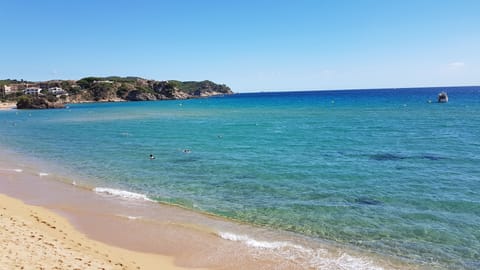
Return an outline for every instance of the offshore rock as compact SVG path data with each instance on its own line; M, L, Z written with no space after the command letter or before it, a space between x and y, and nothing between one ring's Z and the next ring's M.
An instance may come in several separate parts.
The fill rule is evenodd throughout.
M49 101L47 98L43 97L28 97L24 96L19 99L17 103L17 109L54 109L65 108L65 104L61 102L53 101Z

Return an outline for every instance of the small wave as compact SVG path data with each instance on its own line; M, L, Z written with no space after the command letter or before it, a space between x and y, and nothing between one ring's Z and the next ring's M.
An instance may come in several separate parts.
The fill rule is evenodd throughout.
M0 168L1 171L10 171L19 172L19 173L24 171L21 169L10 169Z
M122 215L118 214L120 215L116 215L119 217L124 218L131 220L135 220L143 218L140 216L136 216Z
M127 191L114 189L108 188L97 187L93 189L93 191L99 194L104 194L125 199L142 200L149 201L153 201L146 196L146 195Z
M40 172L38 175L41 177L50 175L47 173Z
M277 242L259 241L249 237L245 235L237 235L232 233L226 232L221 232L217 234L223 239L232 241L241 242L247 245L248 246L256 248L271 249L278 249L287 247L298 248L304 248L300 246L293 244L289 242Z
M384 268L382 267L373 265L369 260L366 260L362 258L352 256L345 253L344 253L336 260L336 264L340 266L343 269L360 269L379 270L383 270Z
M326 249L318 248L310 248L289 242L285 241L260 241L252 238L246 235L239 235L228 232L218 232L218 236L226 240L240 242L250 247L267 252L272 251L271 256L279 256L280 259L286 259L295 264L303 266L306 268L321 269L345 269L358 270L362 269L375 270L384 270L381 266L376 265L369 259L360 257L356 257L343 252L339 254L330 252Z

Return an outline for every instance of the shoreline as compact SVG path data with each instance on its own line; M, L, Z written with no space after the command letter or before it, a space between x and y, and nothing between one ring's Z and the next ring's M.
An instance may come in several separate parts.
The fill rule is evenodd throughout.
M1 103L0 104L0 110L7 110L16 109L16 103L14 102L3 102Z
M152 254L159 254L175 260L175 265L188 268L229 269L319 269L312 265L312 260L323 269L336 269L343 265L345 269L355 269L359 266L364 269L418 269L411 265L386 259L361 250L355 251L318 243L304 242L296 236L286 237L285 233L280 233L264 228L254 228L247 224L240 224L214 216L202 214L177 207L139 199L127 199L104 193L96 193L89 189L73 185L62 176L57 177L47 168L45 173L44 163L32 163L14 153L11 157L0 158L0 191L8 196L20 199L27 204L41 206L67 219L76 230L90 238L110 246ZM288 258L292 250L298 253L294 259ZM39 171L38 164L44 169Z
M74 100L64 103L67 107L72 104L96 104L96 103L100 104L113 103L134 102L157 101L167 101L182 100L197 99L201 99L219 97L226 95L232 95L236 93L229 94L219 93L215 93L213 94L203 95L197 96L178 98L167 99L147 100L139 100L133 101L120 98L100 100L96 101L92 100ZM0 111L4 110L8 110L17 109L16 102L2 102L0 105Z
M32 267L44 269L48 268L57 269L75 268L82 269L159 269L176 270L185 269L174 265L173 258L159 255L136 252L112 246L90 239L72 227L68 221L54 213L41 207L28 205L16 199L0 194L0 225L3 229L0 233L0 239L2 243L4 255L0 260L0 266L10 269L20 269Z

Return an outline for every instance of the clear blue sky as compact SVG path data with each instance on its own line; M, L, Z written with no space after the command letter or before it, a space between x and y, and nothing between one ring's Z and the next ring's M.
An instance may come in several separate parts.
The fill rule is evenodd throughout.
M480 85L480 0L300 0L296 1L268 0L193 0L189 1L105 0L0 0L0 79L12 78L29 80L78 79L88 76L128 75L160 80L211 80L229 85L237 92L280 90L308 90L458 85Z

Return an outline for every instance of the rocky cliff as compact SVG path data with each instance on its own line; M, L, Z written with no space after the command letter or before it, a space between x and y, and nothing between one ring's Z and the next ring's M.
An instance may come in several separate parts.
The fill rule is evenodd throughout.
M214 83L210 81L192 82L170 81L161 81L149 80L133 77L108 77L104 78L88 77L75 82L75 84L64 85L69 90L69 100L74 102L91 101L117 101L121 100L132 101L160 100L173 99L183 99L205 97L216 95L232 94L233 93L228 86Z

